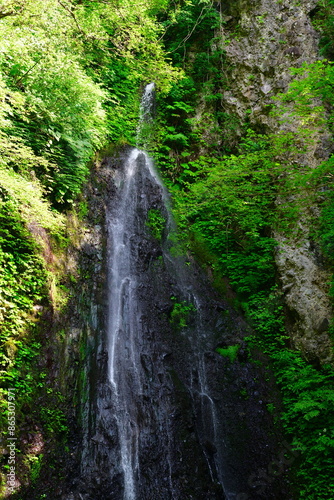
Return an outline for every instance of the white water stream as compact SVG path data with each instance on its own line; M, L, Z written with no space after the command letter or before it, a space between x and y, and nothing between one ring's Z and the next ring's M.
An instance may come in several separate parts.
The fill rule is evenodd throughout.
M139 305L136 299L136 292L138 284L133 269L133 260L131 254L131 238L137 215L137 197L140 196L137 189L135 178L139 166L148 170L147 174L154 178L156 183L160 184L150 159L146 153L134 147L130 153L121 172L117 172L115 182L119 190L119 202L115 211L109 219L108 223L109 243L108 259L109 275L109 307L107 331L108 343L108 375L113 391L113 400L120 448L121 464L124 476L124 500L133 500L137 499L135 483L140 474L139 465L139 442L138 411L137 405L133 403L133 395L139 395L143 393L141 374L139 370L140 360L136 347L140 342L141 329ZM139 138L143 127L151 118L154 84L150 84L146 86L142 100L138 134Z

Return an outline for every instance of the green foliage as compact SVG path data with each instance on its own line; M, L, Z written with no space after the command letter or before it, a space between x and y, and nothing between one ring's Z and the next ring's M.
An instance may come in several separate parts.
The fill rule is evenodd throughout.
M253 297L244 305L256 334L246 339L251 348L259 349L269 354L275 376L280 387L283 400L283 409L280 415L280 420L298 458L294 464L295 477L295 487L299 493L298 498L323 499L332 499L333 483L333 465L332 458L334 443L334 428L332 418L334 399L333 374L332 367L315 368L304 360L299 352L290 350L286 346L288 338L285 334L282 306L277 292L274 288L268 298L265 290L257 297ZM268 404L268 411L274 411L273 405Z
M27 2L25 9L18 18L7 18L3 22L1 37L2 50L0 56L0 75L5 83L21 99L11 102L10 117L7 121L5 131L11 142L18 136L23 143L18 143L18 154L23 156L25 148L30 147L37 157L35 161L38 165L40 155L60 168L53 173L52 190L57 201L71 200L73 195L78 191L87 172L85 165L94 148L101 145L106 133L104 113L101 105L106 95L85 72L81 66L78 54L74 51L70 56L68 50L74 47L67 37L71 34L71 24L64 9L52 1L45 2ZM62 23L63 33L58 23Z
M35 373L36 362L41 350L41 344L37 339L37 324L39 313L33 308L37 303L39 308L47 304L48 282L48 277L43 260L39 256L39 247L26 228L16 203L11 200L6 191L2 190L2 198L0 204L0 262L1 266L0 281L0 320L1 324L0 339L1 351L0 362L1 366L0 377L0 400L1 410L1 433L6 430L6 388L11 387L17 390L16 410L18 418L23 405L31 400L36 391L40 391L44 384L44 373Z
M319 60L311 64L305 63L299 68L292 68L291 72L295 77L290 84L287 93L277 95L276 99L284 103L288 103L286 107L279 106L278 111L281 116L285 111L292 119L301 118L301 125L298 130L298 134L302 134L302 130L304 130L304 137L310 137L315 127L321 128L325 123L325 106L333 104L334 94L333 87L331 83L334 78L334 68L332 63L326 60ZM330 127L334 119L331 112L326 122ZM321 99L321 104L317 101L317 97Z
M334 409L334 393L332 368L323 367L320 371L314 368L301 358L299 353L287 350L282 350L272 355L277 379L282 389L284 408L281 419L286 430L292 439L292 445L299 454L298 462L300 462L297 472L300 498L319 499L331 499L334 488L334 467L332 458L334 450L334 428L332 416Z
M88 172L87 162L96 150L106 143L107 137L113 140L134 141L134 121L138 108L138 87L147 74L154 74L158 87L167 91L171 81L177 79L180 72L172 68L166 60L160 41L161 29L152 14L164 8L165 2L137 0L135 9L132 2L124 0L110 9L107 3L86 2L27 0L18 11L13 7L16 14L1 18L0 49L0 151L4 152L4 162L16 170L31 175L32 170L48 188L51 199L59 204L71 203L79 192Z
M35 456L31 457L30 462L30 469L31 479L32 483L35 483L39 477L42 466L43 459L44 455L40 454L39 456Z
M320 0L318 3L317 8L314 12L313 19L313 24L316 29L320 32L320 54L332 60L334 59L334 37L333 33L334 23L334 4L333 0Z
M231 364L232 363L236 360L240 346L241 345L237 344L235 345L231 345L226 348L217 348L216 350L221 356L226 357L230 360Z
M164 216L162 215L160 210L154 209L150 209L148 212L147 217L146 226L149 227L151 233L154 238L158 240L162 240L163 232L165 228L166 224L166 220Z
M270 354L285 347L289 338L286 333L284 323L283 302L277 287L273 286L270 290L263 290L249 297L248 301L242 303L243 308L246 313L251 325L256 332L255 344L260 347L263 352Z
M244 155L225 157L220 161L213 158L200 157L197 161L189 162L180 177L178 189L174 189L174 201L177 220L181 227L190 231L206 242L211 253L216 257L215 262L224 274L228 275L232 284L241 297L254 293L273 282L274 275L273 260L274 241L266 234L274 220L274 215L270 208L275 196L275 188L272 182L272 175L275 169L275 165L265 149Z
M83 219L87 216L89 211L89 207L86 201L82 201L79 203L78 210L78 214L79 218Z
M30 324L33 305L43 300L46 295L47 275L42 261L35 253L36 245L27 231L22 225L21 219L10 202L2 202L0 217L0 256L2 272L0 276L0 305L2 329L0 336L2 345L1 354L2 362L10 366L19 344L19 336Z
M170 54L174 65L182 67L185 72L184 78L174 83L162 99L158 97L158 124L157 145L154 149L154 153L158 166L174 183L182 172L184 164L188 157L195 158L201 149L210 150L216 156L217 149L221 149L222 136L226 137L224 144L227 149L231 134L221 132L218 128L219 119L223 112L221 108L222 90L226 88L225 77L221 69L225 53L220 49L218 41L215 37L215 31L220 22L219 14L212 2L207 1L191 0L180 4L174 15L162 20L166 28L164 39L165 48ZM204 100L211 113L198 113L199 104ZM216 144L211 143L204 138L209 134L217 138Z
M66 418L62 409L53 407L49 408L45 407L42 408L40 413L42 422L46 430L50 433L57 433L58 435L61 433L67 433L68 427L66 422Z
M51 208L50 204L44 199L44 190L42 184L35 179L28 181L23 177L7 167L0 166L0 188L4 197L11 201L11 205L15 211L19 211L27 224L36 224L46 229L55 234L60 234L64 226L64 217Z
M187 327L192 312L196 311L194 305L186 301L179 302L176 297L170 297L173 302L173 308L170 315L170 322L174 329L178 331L183 329Z
M187 51L194 43L198 43L203 52L196 50L196 58L201 61L204 51L208 49L210 45L210 39L213 37L208 38L208 33L212 34L215 28L219 27L219 14L210 1L190 0L181 4L180 8L176 10L175 14L165 21L165 25L168 29L165 35L165 43L169 50L173 55L173 60L176 65L181 65L185 63ZM199 67L202 63L195 65L200 73Z
M35 387L32 378L31 367L39 354L41 345L34 341L35 322L38 321L38 312L34 310L35 304L39 308L48 303L49 276L46 270L44 261L40 256L41 249L40 244L44 245L43 235L47 238L45 228L55 234L61 234L63 226L63 217L51 210L49 204L43 200L43 193L41 185L36 181L30 182L14 172L0 167L0 260L1 264L0 285L0 311L1 331L0 335L1 349L1 365L0 382L2 387L12 386L20 390L23 398L29 398Z

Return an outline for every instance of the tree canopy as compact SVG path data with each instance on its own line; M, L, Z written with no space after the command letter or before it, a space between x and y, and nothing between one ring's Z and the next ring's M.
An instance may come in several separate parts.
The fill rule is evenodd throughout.
M165 91L178 76L179 71L173 68L166 59L160 39L162 29L154 17L157 12L166 8L166 1L118 1L19 0L15 1L3 1L0 10L0 149L3 153L2 162L26 175L32 171L40 178L52 194L51 198L58 203L71 202L81 186L87 172L87 162L94 151L111 140L131 140L134 111L139 104L134 95L141 82L149 82L153 74L157 85Z

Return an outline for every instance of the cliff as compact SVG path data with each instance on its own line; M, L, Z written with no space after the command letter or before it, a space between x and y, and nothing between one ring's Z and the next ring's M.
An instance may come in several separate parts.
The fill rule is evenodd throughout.
M221 25L216 31L216 43L226 55L221 68L227 90L221 89L221 108L237 122L231 139L230 124L223 125L214 136L223 146L227 136L231 142L237 143L245 125L262 134L278 134L282 132L289 132L296 135L296 143L301 120L297 115L287 123L271 112L278 102L271 99L278 94L286 92L292 80L291 67L300 68L305 63L311 64L319 58L319 34L312 25L312 18L317 10L317 1L288 2L282 1L274 2L260 1L254 2L236 1L227 3L216 3L220 13ZM293 345L311 362L327 363L333 361L332 344L328 330L333 313L332 304L329 297L329 284L332 272L328 262L322 254L319 244L314 238L314 231L320 211L320 207L314 199L301 209L298 217L293 223L295 229L287 231L273 225L272 233L277 243L275 254L278 281L284 297L286 324ZM330 132L321 126L317 128L312 126L313 141L308 142L307 150L286 161L284 153L276 156L276 160L285 163L286 176L292 175L296 169L311 171L330 156L332 149ZM284 186L278 190L275 202L277 209L295 199L311 198L301 185L298 192L289 193L288 187ZM199 116L204 115L206 107L201 104Z

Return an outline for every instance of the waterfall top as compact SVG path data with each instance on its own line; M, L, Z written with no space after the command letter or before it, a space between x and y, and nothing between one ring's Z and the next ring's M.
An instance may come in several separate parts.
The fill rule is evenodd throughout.
M140 107L138 127L137 128L137 137L136 141L137 147L147 150L153 130L152 129L154 117L155 99L155 83L152 82L145 87L141 101Z
M156 83L152 82L145 87L141 102L140 109L139 126L144 122L148 122L153 120L154 103L155 97L155 84Z

